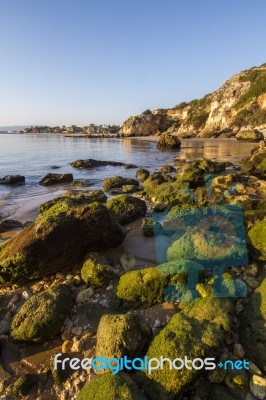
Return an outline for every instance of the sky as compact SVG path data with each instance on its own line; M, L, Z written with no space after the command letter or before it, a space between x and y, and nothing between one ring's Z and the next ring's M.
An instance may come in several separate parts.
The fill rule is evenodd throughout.
M0 126L15 125L69 125L74 124L82 126L92 123L120 124L131 115L136 115L148 109L173 107L182 101L189 101L219 88L224 81L237 72L266 62L266 0L164 0L0 0Z

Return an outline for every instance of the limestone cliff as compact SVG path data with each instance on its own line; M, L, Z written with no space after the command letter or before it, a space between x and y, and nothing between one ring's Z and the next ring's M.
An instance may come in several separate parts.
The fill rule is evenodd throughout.
M233 76L228 80L216 91L205 96L201 99L192 101L188 103L184 102L171 109L146 110L141 115L128 118L121 126L120 133L123 136L139 136L154 135L168 132L176 135L180 137L189 137L232 136L241 130L247 130L254 129L262 132L266 132L266 63L258 67L254 67L239 73Z

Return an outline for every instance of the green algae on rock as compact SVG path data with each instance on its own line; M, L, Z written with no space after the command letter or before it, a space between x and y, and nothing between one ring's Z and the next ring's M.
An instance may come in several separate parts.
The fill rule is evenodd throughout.
M172 360L176 358L184 359L186 357L191 360L196 358L215 357L218 349L223 346L226 332L230 331L234 314L234 307L231 301L225 298L207 298L197 300L189 304L181 311L173 316L169 322L153 340L147 353L148 358L160 358L162 356ZM143 388L147 391L147 397L152 390L154 394L153 400L166 399L171 399L178 395L195 380L199 377L200 371L193 369L170 369L168 364L166 363L163 369L152 370L150 375L146 372L140 374ZM154 393L154 386L156 390Z
M145 201L133 196L127 195L120 195L113 198L106 203L106 207L109 209L113 216L117 219L119 223L124 224L131 222L141 217L145 216L147 211L147 207Z
M99 203L95 203L78 206L69 199L58 201L39 216L34 223L0 246L0 283L5 284L26 282L33 279L78 266L89 251L95 251L116 246L124 241L125 233L121 227L115 220L105 206Z
M265 241L266 235L266 216L264 219L256 223L255 224L248 232L248 236L252 249L254 249L257 257L259 260L266 261L266 239Z
M108 285L108 284L114 273L112 269L109 265L105 257L101 256L96 253L90 253L85 261L81 270L81 277L84 282L91 284L96 287L100 287Z
M139 168L136 172L136 178L142 181L144 181L150 176L150 172L146 169L142 168Z
M65 320L71 309L72 305L72 293L70 289L67 285L60 285L48 289L42 292L35 294L26 301L15 316L12 322L11 329L11 338L16 341L37 342L51 338L57 334L63 325Z
M97 331L96 357L116 358L120 359L124 356L127 356L132 359L141 355L148 349L146 348L151 336L151 328L147 323L131 314L110 314L102 316Z
M160 150L169 149L180 149L181 145L181 143L180 139L176 136L172 135L168 133L165 133L160 136L157 144L157 148Z
M129 376L122 372L116 375L112 375L111 373L106 373L102 375L98 376L91 381L86 383L81 390L77 396L76 400L93 400L97 399L102 400L148 400L138 387Z
M122 188L122 186L127 185L133 185L138 187L139 186L139 182L135 179L131 178L127 178L120 176L112 176L114 177L107 178L103 180L102 185L104 189Z
M240 341L244 348L246 356L265 372L266 370L266 332L265 328L266 320L266 277L260 285L252 294L241 319L239 334L240 332Z
M24 396L28 394L28 393L38 381L37 375L31 374L25 374L16 379L15 382L14 382L7 387L6 388L6 393L13 396Z

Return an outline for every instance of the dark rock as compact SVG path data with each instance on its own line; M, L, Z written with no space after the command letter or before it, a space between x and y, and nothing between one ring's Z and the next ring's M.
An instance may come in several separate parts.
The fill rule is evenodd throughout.
M6 388L6 393L13 396L18 396L18 397L27 395L29 392L37 382L38 380L37 375L31 374L25 374L16 379L13 383Z
M266 179L266 143L265 141L261 141L252 151L250 157L245 157L241 162L241 169L242 173L255 175L256 176L262 179Z
M11 329L11 338L16 341L37 342L51 338L58 333L63 325L66 318L72 307L72 293L69 287L65 285L61 285L47 289L40 293L35 294L26 301L15 316L12 322Z
M132 164L124 164L124 168L127 169L139 168L135 165L133 164Z
M106 161L100 160L88 159L86 160L77 160L71 163L71 166L75 168L79 168L86 169L94 168L98 167L111 165L112 166L125 166L126 164L122 162L112 161Z
M131 178L127 178L119 176L115 176L108 178L104 179L102 184L104 189L122 188L122 186L127 185L133 185L138 187L139 186L139 182L135 179Z
M140 181L144 181L150 176L150 172L147 169L141 168L137 170L136 175L137 179L142 180Z
M157 148L161 150L166 149L180 149L181 145L181 141L177 137L167 133L162 135L161 135L159 139L157 144Z
M62 167L54 165L49 168L51 169L59 169Z
M92 185L94 184L90 181L86 180L74 180L71 184L71 186L76 187L87 187Z
M170 165L165 165L161 167L161 172L164 173L171 173L176 171L176 168L174 166Z
M55 174L49 173L38 183L41 185L48 186L62 183L66 183L73 182L73 175L71 174Z
M142 225L142 231L144 236L147 237L153 237L160 232L162 228L160 223L151 218L145 218Z
M10 220L6 219L7 220L0 221L0 233L3 233L13 229L20 228L22 227L22 223L19 221L14 220Z
M24 176L16 175L9 175L2 178L0 178L0 184L7 185L11 185L24 184L25 182L25 178Z
M122 224L126 224L135 220L138 218L145 216L147 211L147 207L146 202L138 198L128 195L119 195L110 200L106 204L106 206L115 217L118 221L118 222Z

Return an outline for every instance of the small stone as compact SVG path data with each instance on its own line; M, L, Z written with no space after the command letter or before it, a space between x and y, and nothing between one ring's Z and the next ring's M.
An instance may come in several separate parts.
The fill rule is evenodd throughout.
M94 292L93 288L89 287L89 288L82 290L77 295L75 300L77 304L81 304L86 302L87 300L93 296Z
M104 307L108 308L109 304L107 299L103 300L98 303Z
M243 346L241 344L237 343L235 343L234 346L233 352L235 356L240 357L238 358L243 358L245 354L244 351Z
M23 291L22 293L22 297L24 300L28 300L31 295L29 291Z
M266 378L257 375L253 375L250 382L250 389L252 394L258 399L262 400L266 398Z
M63 344L62 345L62 353L67 353L71 352L72 344L73 344L71 340L65 340Z
M31 288L33 292L37 292L41 291L44 287L44 283L42 282L39 282L35 283L35 284L31 286Z
M254 278L251 276L245 276L244 279L247 285L252 289L256 289L259 285L258 281Z
M65 274L61 272L59 272L55 274L55 278L58 279L65 279Z
M132 254L128 253L125 253L121 255L120 260L121 267L126 271L133 270L135 268L136 264L136 260L134 256Z
M71 329L71 333L76 336L80 336L82 333L82 327L74 327Z
M66 276L66 280L70 281L75 277L73 275L69 274Z
M113 285L111 283L108 287L107 285L106 291L109 291L113 289Z
M61 336L61 337L63 341L70 340L72 338L71 329L72 328L66 328L62 331Z
M244 268L244 272L248 275L254 277L256 277L258 274L258 266L255 264L251 264L245 267Z
M17 294L15 294L9 302L7 306L7 308L12 308L12 307L19 299L19 295Z
M75 338L74 337L73 342L71 349L71 352L81 352L84 348L84 344L85 344L83 339L82 338L80 339Z
M249 368L250 370L253 374L262 376L262 373L260 369L251 361L249 361Z
M161 322L161 320L160 322L157 318L154 324L154 328L158 328L162 325Z

